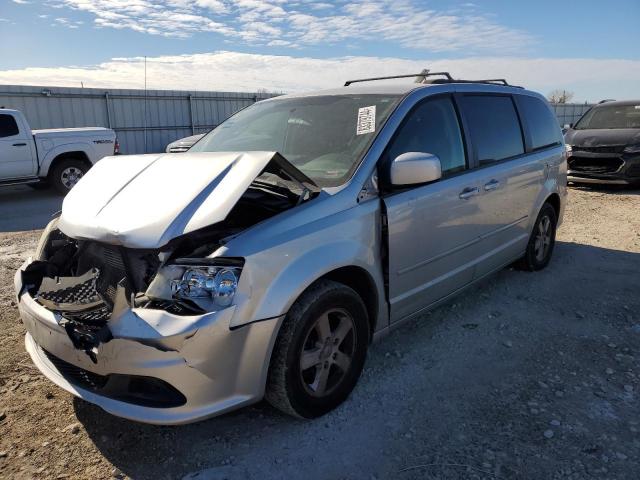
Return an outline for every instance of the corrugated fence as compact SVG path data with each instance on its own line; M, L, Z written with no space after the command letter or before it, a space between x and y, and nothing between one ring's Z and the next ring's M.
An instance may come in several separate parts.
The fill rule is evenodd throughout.
M195 91L144 90L47 87L0 85L0 107L17 109L23 112L33 129L101 126L116 130L123 154L161 152L174 140L194 134L207 132L237 111L259 100L275 96L271 94ZM575 123L592 104L552 104L560 125Z
M167 144L177 139L194 134L207 132L237 111L261 99L270 98L272 94L195 91L141 90L74 88L0 85L0 107L17 109L23 112L33 129L84 127L109 127L116 131L121 147L123 154L163 152Z
M561 127L567 124L573 124L589 109L594 105L592 104L579 104L567 103L565 104L551 104L554 109L557 118Z

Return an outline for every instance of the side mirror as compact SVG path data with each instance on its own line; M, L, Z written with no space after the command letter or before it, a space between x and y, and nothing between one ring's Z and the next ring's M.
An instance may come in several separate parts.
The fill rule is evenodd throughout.
M397 186L402 186L426 183L441 179L441 162L437 156L429 153L417 152L407 152L400 155L393 160L390 170L390 180L392 185Z
M563 129L567 130L573 128L573 123L568 123L570 124L564 124Z

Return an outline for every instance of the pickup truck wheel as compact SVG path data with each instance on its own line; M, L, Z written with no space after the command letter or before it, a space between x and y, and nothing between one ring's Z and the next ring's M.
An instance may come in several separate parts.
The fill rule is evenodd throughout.
M60 193L64 195L70 191L88 170L87 166L83 161L75 159L66 159L57 164L51 174L50 180L54 187Z
M369 331L367 311L362 300L354 290L335 281L322 280L303 293L287 314L275 344L269 371L265 396L268 402L283 412L297 417L312 418L320 416L335 408L346 399L356 385L364 365L369 341Z
M551 204L545 203L541 209L530 237L525 254L516 265L523 270L535 271L540 270L547 266L551 258L555 243L557 220L557 215L555 210Z

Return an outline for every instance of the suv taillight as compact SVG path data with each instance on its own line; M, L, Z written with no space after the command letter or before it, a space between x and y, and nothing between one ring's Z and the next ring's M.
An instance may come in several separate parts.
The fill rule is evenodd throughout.
M116 139L114 145L114 155L120 153L120 146L119 142L116 137Z

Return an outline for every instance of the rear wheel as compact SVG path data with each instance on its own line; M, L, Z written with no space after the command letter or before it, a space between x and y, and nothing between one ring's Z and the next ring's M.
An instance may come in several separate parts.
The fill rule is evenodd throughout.
M355 386L363 368L369 341L369 332L367 311L363 302L356 292L343 284L323 279L311 287L293 305L283 324L274 348L267 382L266 399L275 407L286 413L299 417L312 418L320 416L335 408L346 399Z
M64 195L69 192L86 173L88 169L87 165L81 160L71 158L60 161L51 172L50 181L56 190L60 193Z
M546 202L541 209L529 240L525 254L517 264L522 269L532 271L536 271L546 267L550 260L554 249L557 223L557 215L553 206Z

